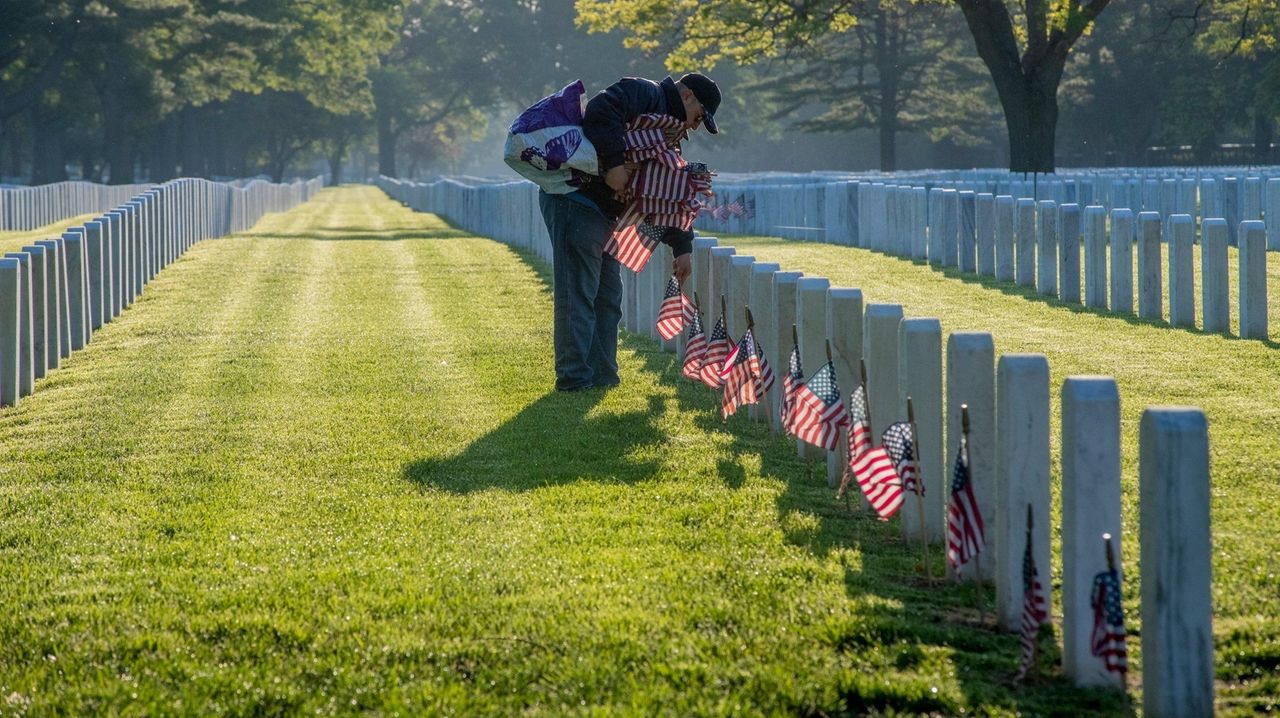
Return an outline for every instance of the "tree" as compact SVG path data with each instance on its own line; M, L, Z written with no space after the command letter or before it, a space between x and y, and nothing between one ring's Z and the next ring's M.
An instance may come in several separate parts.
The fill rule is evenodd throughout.
M860 22L848 31L816 37L811 46L798 49L784 62L775 62L763 78L744 87L744 91L762 90L776 108L769 118L776 121L792 115L796 107L813 103L826 109L815 117L792 123L798 130L827 132L871 128L878 133L881 171L897 170L896 136L901 132L927 132L936 141L948 137L963 145L982 142L975 134L992 118L982 110L984 102L980 63L959 53L961 37L947 21L951 12L946 6L896 3L891 0L865 0L856 7Z
M1191 10L1180 16L1192 22L1194 29L1204 28L1198 39L1198 46L1220 65L1231 64L1238 78L1243 77L1251 92L1248 101L1252 114L1253 136L1256 162L1267 163L1271 161L1270 148L1275 131L1276 118L1280 113L1280 6L1273 0L1197 0Z
M992 78L1005 115L1010 151L1011 171L1052 171L1054 167L1054 143L1058 112L1057 93L1069 52L1108 4L1107 0L985 0L953 0L963 13L978 53ZM662 0L579 0L580 21L594 31L628 30L628 44L650 52L669 47L668 65L731 59L741 63L778 55L783 49L808 46L825 35L843 32L858 23L856 0L814 0L798 3L781 0L713 0L697 3L669 3ZM1015 30L1014 13L1021 14L1022 30ZM1026 49L1019 50L1020 35Z
M405 7L399 42L382 56L380 65L371 72L378 146L379 172L388 177L398 177L397 149L401 136L412 130L430 129L461 117L471 118L473 108L488 106L497 99L500 79L494 61L499 55L495 50L496 38L483 31L486 9L469 3L438 0L416 0Z
M71 57L77 41L88 0L61 1L57 0L8 0L0 6L0 24L5 30L0 36L0 122L35 105L47 89L57 81L60 72Z

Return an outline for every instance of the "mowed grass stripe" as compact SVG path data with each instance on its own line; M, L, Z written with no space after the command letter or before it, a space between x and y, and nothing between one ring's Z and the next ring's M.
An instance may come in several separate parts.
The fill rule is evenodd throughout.
M794 444L736 418L723 425L709 391L679 380L674 358L645 339L625 338L622 388L565 395L551 392L550 301L543 264L399 206L371 188L342 188L239 236L203 243L162 275L124 320L105 329L63 380L91 395L112 393L116 426L104 442L58 442L54 451L40 451L41 437L90 435L91 411L49 418L41 392L0 421L22 415L27 434L21 445L2 433L0 545L0 689L16 713L213 713L708 714L985 711L998 714L1116 709L1119 702L1051 680L1022 690L1006 682L1017 662L1017 638L971 628L972 595L922 587L914 577L915 548L902 545L896 527L852 516L832 501L823 476L795 458ZM42 472L59 477L71 499L32 488ZM117 479L102 480L88 468L126 463Z

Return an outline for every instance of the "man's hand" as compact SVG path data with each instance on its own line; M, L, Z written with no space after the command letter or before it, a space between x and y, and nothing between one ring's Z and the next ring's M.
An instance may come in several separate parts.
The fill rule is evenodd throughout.
M625 165L619 165L608 170L605 175L606 184L616 192L622 193L625 190L631 174L631 170Z
M676 277L679 284L682 288L686 279L690 276L692 267L691 261L692 253L687 253L674 258L673 265L673 272Z

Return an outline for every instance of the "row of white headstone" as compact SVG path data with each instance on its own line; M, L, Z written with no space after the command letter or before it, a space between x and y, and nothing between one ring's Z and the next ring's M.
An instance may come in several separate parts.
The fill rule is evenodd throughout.
M1070 173L1051 175L1037 182L1020 179L1021 175L988 171L912 172L867 175L824 173L785 175L734 175L718 178L711 206L734 205L755 210L720 214L707 212L699 218L697 228L713 233L760 234L869 247L859 219L859 210L865 208L863 193L886 187L921 189L932 198L935 189L1054 201L1057 205L1101 206L1108 212L1117 209L1159 212L1163 220L1174 214L1188 214L1199 219L1222 218L1233 228L1241 221L1267 219L1271 249L1280 249L1280 211L1270 211L1280 207L1280 170L1244 178L1221 171L1174 175L1159 170L1103 172L1069 179ZM1237 240L1232 228L1228 239L1233 247Z
M81 215L108 211L150 188L151 184L105 185L82 181L66 181L51 184L28 187L23 186L0 187L0 231L22 231L34 229Z
M757 187L731 201L754 207L754 218L727 218L729 231L754 232L747 222L777 229L773 234L862 247L1035 288L1038 292L1067 302L1124 313L1134 313L1134 252L1137 247L1137 316L1157 321L1162 320L1166 280L1171 325L1196 328L1194 244L1201 244L1200 272L1203 284L1201 327L1208 332L1230 332L1230 274L1228 245L1238 246L1239 336L1268 339L1267 288L1267 243L1280 246L1280 178L1268 182L1276 209L1268 212L1268 223L1250 218L1233 225L1229 219L1208 216L1197 224L1194 214L1142 211L1135 216L1131 209L1081 205L962 190L848 182L843 184ZM834 235L828 228L791 225L829 212L827 226L840 228ZM1162 260L1162 245L1168 245L1167 269ZM704 212L698 223L711 223Z
M246 230L266 213L284 211L311 198L323 185L321 178L287 184L251 182L243 188L199 179L179 179L149 188L81 226L70 228L59 236L34 242L0 258L0 406L15 406L35 389L36 381L91 341L93 333L132 305L152 278L197 241Z
M917 453L927 491L923 513L909 500L901 512L904 535L943 543L950 471L960 437L960 405L969 406L971 468L978 502L988 522L988 576L995 584L999 625L1014 632L1020 628L1026 506L1033 507L1035 561L1048 576L1050 561L1050 369L1044 355L1012 354L995 357L993 336L982 331L949 334L945 377L942 359L943 330L937 318L906 317L900 304L865 303L860 289L831 287L829 281L742 256L708 236L694 241L692 289L702 302L710 323L719 313L720 296L731 309L726 321L734 338L746 330L744 307L753 308L756 335L776 373L785 373L794 324L809 372L823 364L828 340L837 374L846 393L858 379L860 362L866 361L873 432L877 435L891 422L904 419L906 400L912 398L918 430ZM1213 715L1214 684L1210 589L1209 475L1207 426L1202 410L1185 407L1150 407L1143 412L1140 435L1140 546L1144 708L1149 715ZM1107 568L1102 535L1121 536L1120 397L1113 378L1068 376L1060 388L1062 418L1062 616L1065 671L1079 684L1120 687L1120 681L1091 651L1093 577ZM494 212L506 222L542 222L524 207L507 216L499 206L502 191L518 206L527 189L489 185L467 200L464 183L426 185L386 184L389 194L416 209L441 213L462 228L484 234L482 227L494 227ZM624 322L627 329L659 339L654 324L671 266L670 249L662 246L641 273L625 273ZM489 236L524 248L536 247L533 229L505 224ZM842 472L838 456L798 443L801 456L826 459L828 484L834 485ZM754 407L749 416L782 432L776 412ZM777 409L782 385L778 381L766 405ZM666 350L682 351L683 337L663 343ZM966 567L955 579L974 580L974 573Z

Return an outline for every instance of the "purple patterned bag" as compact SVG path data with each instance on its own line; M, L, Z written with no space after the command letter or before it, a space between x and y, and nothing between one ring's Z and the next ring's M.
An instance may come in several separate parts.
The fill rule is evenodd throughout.
M598 174L598 163L595 149L582 133L581 123L586 101L584 84L578 80L559 91L538 101L521 113L511 125L504 149L504 161L517 172L551 194L566 194L578 188L588 175Z

